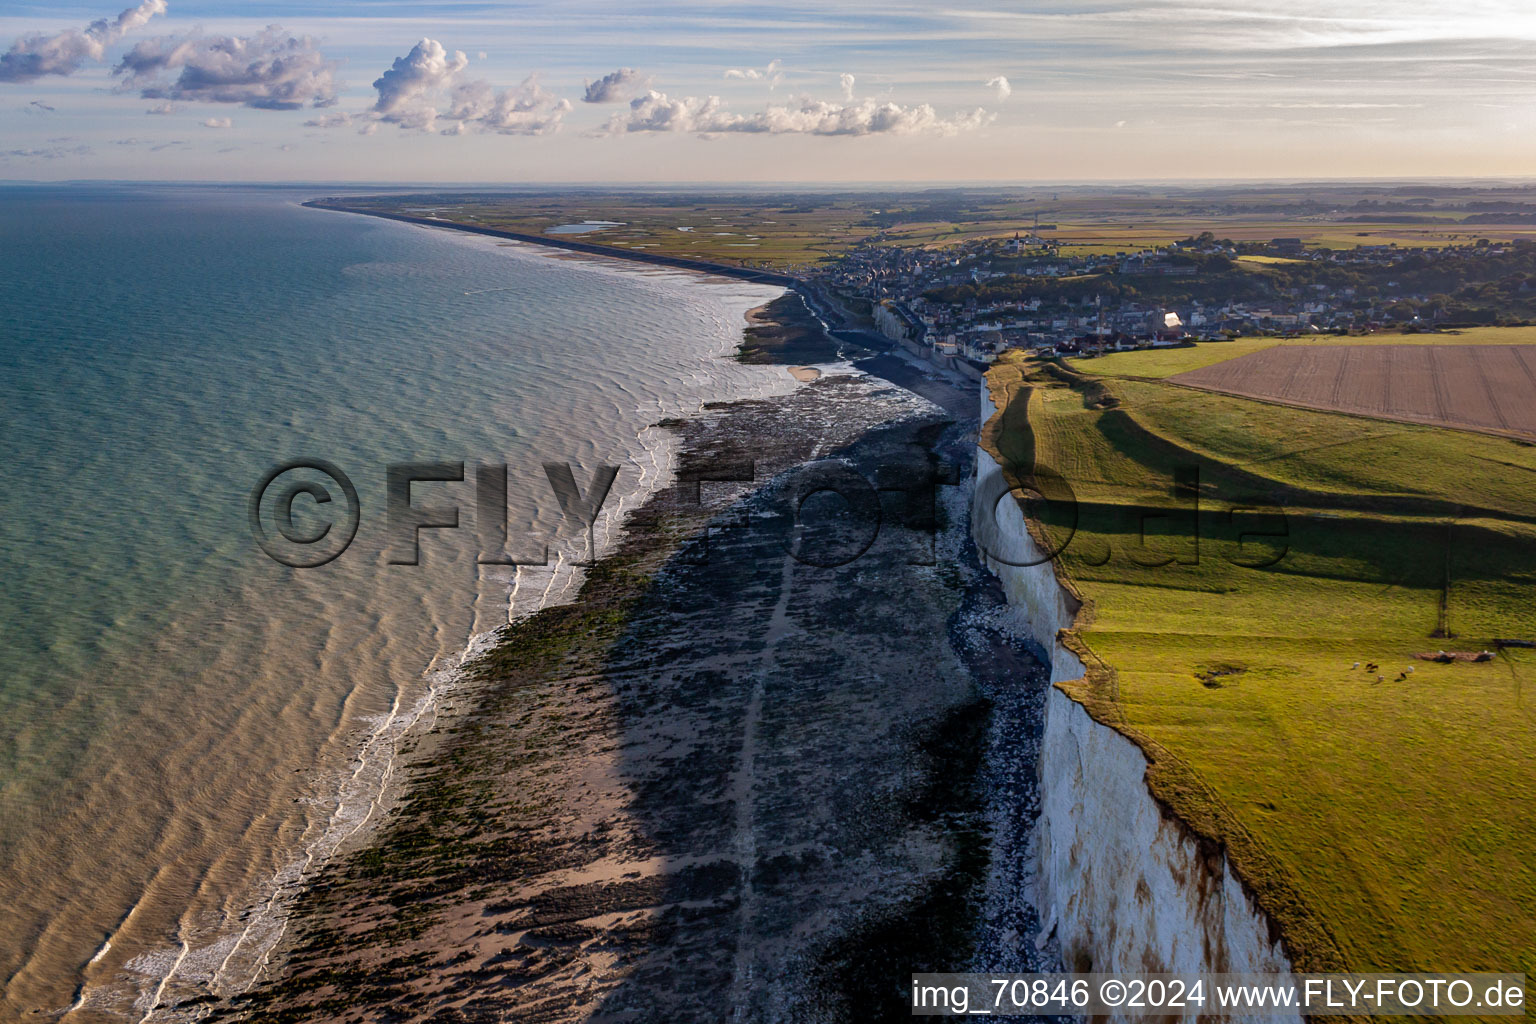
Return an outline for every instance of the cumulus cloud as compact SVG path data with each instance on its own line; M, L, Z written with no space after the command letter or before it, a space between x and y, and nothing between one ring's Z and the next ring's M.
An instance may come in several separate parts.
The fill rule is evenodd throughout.
M497 91L487 82L477 81L455 86L450 107L445 116L459 123L448 132L462 135L475 129L505 134L542 135L557 131L564 117L572 108L570 101L556 96L538 84L537 76L531 75L516 88Z
M153 106L147 109L145 114L154 115L168 115L173 114L176 110L175 105L168 101L164 101Z
M640 132L692 131L709 132L731 130L727 125L741 119L725 112L718 97L713 96L703 99L691 97L673 99L662 93L653 90L631 101L628 113L614 115L604 129L609 134Z
M746 69L730 69L724 72L724 78L729 79L756 80L766 80L775 85L782 80L782 75L779 70L781 64L780 60L776 59L769 62L765 69L750 68Z
M621 102L629 98L633 91L644 84L645 78L633 69L622 67L597 80L585 83L585 90L582 100L587 103L602 103Z
M289 36L275 24L250 37L189 35L162 37L139 42L122 59L113 73L124 76L123 89L136 89L144 99L242 104L257 109L290 110L305 106L324 107L336 103L337 87L333 75L340 62L325 58L311 38Z
M743 115L727 111L717 96L672 98L652 90L631 102L628 112L612 117L604 130L609 134L640 132L692 132L706 135L720 133L799 134L827 136L858 136L878 134L924 134L947 135L977 128L991 121L992 115L979 108L970 113L941 118L928 103L909 107L887 102L865 100L840 104L804 98L793 104L771 105L759 112Z
M99 19L83 29L67 29L53 35L31 34L17 39L6 53L0 55L0 82L27 82L49 75L65 76L77 71L88 62L102 62L107 48L120 40L128 33L142 27L155 16L166 13L166 0L144 0L137 6L123 11L114 20Z
M209 118L200 123L203 127L213 129L227 129L232 127L232 120L226 117L224 118Z
M1012 92L1012 88L1008 79L1005 76L999 75L991 78L985 83L987 87L993 89L998 101L1003 101L1009 98Z
M438 115L433 96L449 86L457 75L467 68L469 62L463 51L455 51L451 57L438 41L423 37L405 57L396 58L392 65L372 84L379 94L373 110L382 120L405 127L425 129L432 128Z
M497 90L491 83L480 80L460 82L458 77L468 68L469 60L460 50L450 54L437 40L421 39L406 56L398 58L373 84L378 93L376 102L365 114L339 112L305 121L305 127L329 129L357 124L359 134L372 135L381 123L394 124L402 128L459 135L481 132L540 136L557 130L573 104L543 88L533 74L515 88Z
M848 101L852 101L854 92L855 76L850 73L844 73L840 75L840 84L844 99Z

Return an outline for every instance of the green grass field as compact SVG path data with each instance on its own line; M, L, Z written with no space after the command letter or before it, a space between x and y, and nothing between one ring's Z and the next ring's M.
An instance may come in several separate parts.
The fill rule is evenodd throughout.
M1536 640L1536 447L1495 437L1283 407L1192 391L1148 379L1203 365L1209 349L1129 353L1074 364L1095 374L1147 358L1158 361L1156 374L1138 365L1134 379L1079 375L1074 369L1018 359L993 370L994 394L1012 376L1016 397L989 441L1022 479L1035 466L1048 466L1068 482L1075 497L1034 507L1045 539L1065 546L1057 568L1086 601L1079 632L1093 668L1084 684L1065 687L1099 718L1135 739L1150 755L1149 785L1187 821L1227 846L1233 863L1283 929L1297 966L1362 970L1536 970L1536 821L1530 812L1536 757L1536 651L1499 645L1498 640ZM1497 653L1488 662L1441 664L1414 657L1441 650ZM1198 491L1174 491L1179 473L1198 473Z

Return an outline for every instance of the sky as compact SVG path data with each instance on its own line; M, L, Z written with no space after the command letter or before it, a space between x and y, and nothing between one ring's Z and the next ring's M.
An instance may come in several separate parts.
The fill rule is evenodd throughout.
M1536 170L1536 3L1523 0L1122 0L1115 2L847 1L825 5L658 0L646 5L528 0L273 0L112 0L41 5L9 2L0 11L0 179L88 179L540 183L1033 181L1365 177L1527 177Z

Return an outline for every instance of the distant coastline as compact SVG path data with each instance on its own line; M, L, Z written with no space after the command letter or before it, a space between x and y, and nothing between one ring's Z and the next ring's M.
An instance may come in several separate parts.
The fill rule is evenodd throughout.
M316 199L299 204L305 208L361 215L426 227L434 227L531 244L578 254L645 264L782 287L797 293L828 334L840 341L873 351L884 351L893 347L892 341L852 318L814 284L800 277L780 272L697 259L631 250L577 240L571 236L556 237L466 224L434 218L401 214L355 206L333 199Z
M720 276L796 289L803 288L806 283L799 278L779 272L662 254L622 250L615 247L580 241L570 237L554 237L465 224L434 218L400 214L352 206L333 200L311 200L300 205L308 208L350 213L427 226L439 227L476 234L506 239L587 254L707 273Z

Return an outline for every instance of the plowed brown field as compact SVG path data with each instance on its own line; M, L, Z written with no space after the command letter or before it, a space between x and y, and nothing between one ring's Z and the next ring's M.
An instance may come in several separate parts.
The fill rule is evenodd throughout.
M1337 346L1278 346L1168 378L1173 382L1214 391L1300 406L1536 438L1536 349L1528 346L1341 345Z

